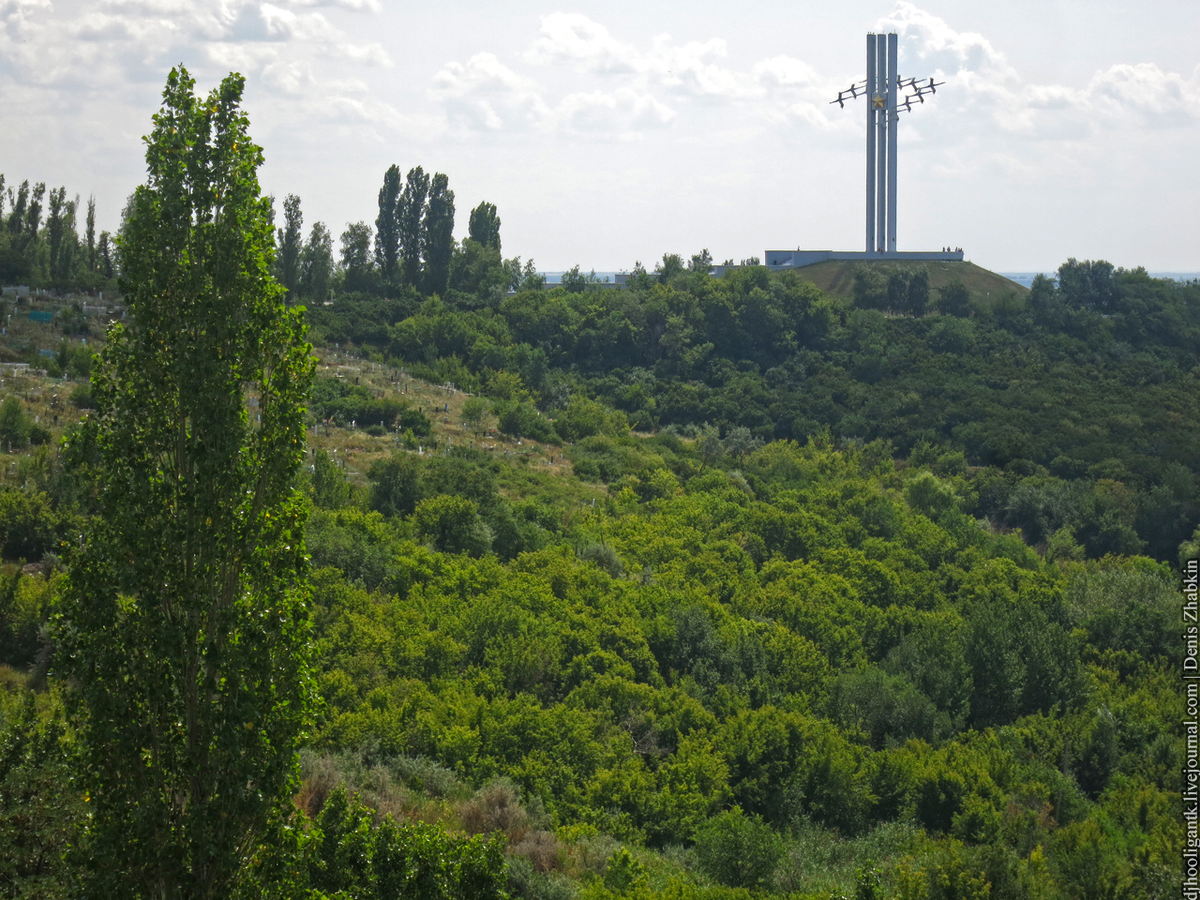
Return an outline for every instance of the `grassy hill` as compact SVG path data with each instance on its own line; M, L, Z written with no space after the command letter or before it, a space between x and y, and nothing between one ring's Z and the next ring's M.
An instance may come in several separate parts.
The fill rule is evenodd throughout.
M827 260L795 271L801 279L812 283L825 293L844 298L853 297L854 271L858 265L881 268L886 273L899 269L915 269L923 265L929 272L931 290L935 291L956 280L961 280L973 297L1002 296L1009 294L1021 296L1028 292L1025 287L998 274L982 268L970 262L914 261L892 261L862 262L847 260Z

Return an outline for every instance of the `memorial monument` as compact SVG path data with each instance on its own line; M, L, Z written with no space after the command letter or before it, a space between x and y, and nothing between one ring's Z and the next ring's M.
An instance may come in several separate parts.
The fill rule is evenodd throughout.
M866 219L864 251L798 250L765 250L766 265L776 268L796 268L829 259L846 260L937 260L962 261L962 250L920 251L899 251L897 247L897 133L900 113L912 111L914 102L921 104L945 82L900 77L898 66L898 35L869 33L867 37L866 78L841 91L832 102L843 108L848 100L866 99Z

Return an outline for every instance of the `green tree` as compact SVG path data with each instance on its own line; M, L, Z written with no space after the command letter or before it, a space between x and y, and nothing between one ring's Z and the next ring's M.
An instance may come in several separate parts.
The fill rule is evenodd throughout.
M97 250L98 258L97 264L100 271L106 278L113 278L115 273L112 257L110 235L108 231L102 231L99 237Z
M901 270L890 272L887 279L886 296L886 308L893 313L900 313L906 311L908 303L908 292L912 272Z
M75 276L78 263L77 254L79 243L77 228L77 213L80 198L77 194L74 199L65 203L64 212L63 242L60 252L60 279L67 280Z
M944 314L960 317L969 317L971 313L970 293L961 280L957 279L939 289L938 309Z
M924 266L919 266L910 273L906 293L906 311L915 317L920 317L924 315L928 307L930 286L928 269Z
M401 191L399 167L393 164L386 170L383 184L378 195L378 215L376 219L375 256L377 266L385 281L395 281L400 249L398 213Z
M860 308L869 309L879 309L887 302L889 289L889 282L877 267L861 264L854 268L854 283L853 290L855 305Z
M684 261L680 254L672 253L665 253L661 261L656 267L655 272L660 283L666 283L679 274L685 271Z
M423 240L422 225L425 219L426 203L430 188L430 179L418 165L408 172L404 189L397 208L399 248L402 269L401 276L406 285L419 286L422 280L422 260Z
M1190 539L1181 542L1178 548L1178 562L1181 569L1183 569L1192 561L1200 560L1200 526L1197 526Z
M15 448L23 448L29 441L31 426L29 418L22 408L20 400L14 397L7 397L0 408L0 442L11 451Z
M342 472L336 465L325 450L319 449L314 456L312 481L314 502L319 508L334 509L342 507L348 502L350 494L350 486Z
M24 214L29 196L29 183L26 179L17 189L15 196L10 187L8 195L11 207L7 222L7 229L11 237L17 235L21 230L24 218Z
M468 425L473 432L477 433L481 430L482 424L491 405L481 397L469 397L464 401L461 414L464 422Z
M497 214L497 208L494 204L484 201L471 211L469 219L468 232L468 237L483 246L500 252L501 248L500 228L501 221Z
M284 200L284 227L278 231L279 258L279 279L289 292L296 292L300 283L300 265L303 242L302 226L303 218L299 196L290 193Z
M64 670L75 693L73 711L91 812L84 849L91 895L166 898L226 897L274 822L288 813L297 775L297 744L310 724L309 623L304 582L303 510L294 482L304 451L304 403L314 368L299 312L288 313L271 272L274 253L269 201L261 197L256 172L263 159L240 108L244 79L231 74L205 99L194 94L194 80L182 69L171 71L147 146L148 182L134 193L121 244L122 285L131 316L127 328L115 327L92 375L97 411L70 446L95 462L98 517L72 567L58 628Z
M1105 260L1086 260L1081 262L1070 257L1057 271L1058 289L1068 305L1103 313L1111 311L1116 304L1118 288L1114 276L1114 266Z
M9 234L11 251L8 277L29 277L33 272L33 254L37 246L36 242L41 221L42 201L45 194L45 183L38 183L31 190L28 181L24 181L19 187L15 197L11 199L12 205L7 224Z
M418 481L419 467L414 458L399 452L388 459L375 462L368 473L371 482L370 507L386 516L406 516L412 513L420 496Z
M61 519L52 507L49 497L45 493L3 489L0 493L0 551L6 559L41 560L47 553L57 550Z
M52 900L74 896L64 856L85 818L85 799L70 787L73 759L61 708L53 707L48 715L38 715L32 692L24 692L10 716L0 717L0 897L34 897Z
M300 292L302 296L322 302L328 298L333 266L332 237L322 222L315 222L301 256L300 283Z
M423 227L423 253L425 261L425 291L430 294L444 295L448 285L450 266L455 247L453 232L455 211L453 191L449 190L447 176L437 172L432 178Z
M349 224L341 236L341 262L344 280L343 287L348 291L367 291L373 286L375 271L372 266L371 255L371 235L369 227L363 222Z
M49 265L49 273L52 280L58 280L63 277L62 262L66 212L66 198L65 187L50 190L47 226Z
M378 820L377 814L340 786L334 790L319 813L309 865L309 880L324 896L351 897L370 900L499 900L508 896L503 889L507 873L501 837L460 837L423 823L397 822L389 816Z
M738 807L718 815L699 828L696 837L696 854L701 868L714 879L730 887L765 888L770 886L784 851L784 841L757 816L747 818Z
M490 305L498 305L503 297L510 276L497 249L485 246L474 240L468 238L463 240L459 249L455 252L451 261L449 283L450 289L474 294Z
M31 268L33 263L32 255L35 250L41 224L43 198L45 194L46 186L42 181L35 185L30 194L28 205L25 210L25 217L21 230L21 240L20 244L22 252L26 254L27 265Z
M589 285L598 283L599 279L595 275L594 270L589 274L582 273L580 266L577 264L562 274L561 281L563 288L569 293L583 293Z
M95 220L95 199L92 195L88 201L85 225L85 241L87 250L86 267L88 272L94 272L96 268L96 243Z
M466 498L442 494L421 501L416 506L414 516L418 534L432 545L433 549L446 553L465 553L475 557L482 556L490 549L492 537L490 531L478 514L478 508L475 502Z

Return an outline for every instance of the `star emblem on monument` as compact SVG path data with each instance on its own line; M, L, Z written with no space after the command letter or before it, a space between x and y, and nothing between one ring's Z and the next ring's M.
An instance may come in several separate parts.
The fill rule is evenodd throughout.
M886 99L884 95L877 93L872 97L872 102L875 109L884 109L886 106Z

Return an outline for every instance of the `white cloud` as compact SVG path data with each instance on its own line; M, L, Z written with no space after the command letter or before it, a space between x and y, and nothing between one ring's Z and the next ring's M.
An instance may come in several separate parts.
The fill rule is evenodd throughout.
M571 94L564 98L555 111L555 117L566 130L575 133L584 133L615 137L624 140L633 139L642 132L667 127L676 116L675 112L649 94L639 93L631 88L621 88L612 92L597 91Z
M76 16L50 15L38 37L40 59L70 58L79 41L102 45L110 65L135 70L147 68L165 71L181 57L197 50L218 65L236 63L248 77L266 73L265 66L278 75L280 62L297 62L314 70L339 62L371 66L391 66L391 59L379 42L351 40L319 11L296 11L293 7L341 5L370 12L378 6L371 2L327 3L277 3L236 0L103 0L85 4ZM46 0L7 0L0 14L12 8L51 10ZM293 79L271 82L282 85L295 84ZM231 48L234 44L249 48L237 53Z
M488 52L474 55L466 64L448 63L436 76L432 93L443 105L452 124L463 132L533 131L631 140L641 132L668 127L676 116L675 111L649 93L626 86L615 89L572 92L553 103L546 99L547 89L537 81L519 74Z
M335 7L357 12L378 13L383 9L379 0L291 0L290 5L301 7Z
M879 20L876 30L880 32L894 31L899 34L906 66L920 64L920 68L950 74L963 70L986 73L995 80L1016 80L1016 74L1002 53L995 49L987 39L975 32L957 32L942 19L919 8L906 0L899 0L892 15ZM906 73L920 76L920 72Z
M543 18L541 24L541 35L524 57L530 62L546 64L568 64L587 71L610 73L629 73L641 71L640 53L631 45L622 43L613 38L605 27L580 14L554 13Z
M720 65L714 61L727 56L727 47L724 39L714 38L704 42L692 42L682 45L674 45L668 35L655 38L652 52L647 59L648 69L666 85L678 93L704 98L737 99L757 93L753 82L747 75Z
M20 170L37 179L71 181L58 157L70 157L69 147L81 158L75 178L90 190L113 190L120 197L140 175L139 144L169 68L184 63L204 93L231 70L247 76L246 107L253 112L255 135L285 134L292 143L368 142L392 140L412 125L389 104L371 94L362 75L394 64L375 33L360 24L381 7L373 0L85 0L0 0L0 105L26 128L0 132L0 152L12 177ZM38 134L37 151L22 134ZM357 12L348 32L346 10ZM111 195L103 206L120 208Z
M804 88L817 87L823 89L828 87L828 79L822 78L811 65L795 58L784 56L776 56L763 61L755 65L752 71L753 76L760 84L782 88Z
M275 60L262 65L261 76L265 84L273 90L286 94L297 94L311 90L316 82L310 62L296 60Z
M727 56L726 42L721 38L676 45L668 34L653 38L649 49L641 50L612 36L606 27L581 14L554 13L543 18L539 37L524 57L528 62L545 65L565 65L581 72L620 76L641 76L638 83L664 86L675 92L696 97L736 98L756 91L752 78L715 62Z
M1129 113L1149 123L1163 126L1193 124L1200 119L1200 66L1188 80L1176 73L1163 71L1151 62L1136 65L1122 64L1115 65L1093 77L1088 86L1088 98L1093 107L1106 113L1120 115Z
M540 82L518 73L490 53L479 53L464 63L450 62L435 76L432 96L441 102L452 125L461 132L515 132L532 131L631 140L641 132L668 127L676 116L675 111L646 91L626 85L615 89L569 92L557 100L546 99L550 91ZM571 59L588 59L592 55L568 41L556 45L569 47ZM535 59L550 59L548 46L543 45ZM570 17L573 24L586 20L582 17Z
M656 36L645 50L615 38L605 26L581 14L553 13L542 18L539 36L520 59L536 67L566 67L582 75L620 81L616 88L605 84L590 90L569 91L554 99L553 90L511 68L492 53L478 53L466 63L450 62L435 76L432 94L443 106L452 124L465 131L535 130L573 135L602 135L628 140L643 132L669 127L677 119L678 111L656 95L656 91L669 93L681 99L720 102L763 94L758 72L739 72L720 64L728 50L723 39L677 44L667 35ZM787 77L781 65L767 71Z
M515 72L490 53L479 53L469 59L465 65L455 62L448 63L434 78L434 96L443 103L452 122L461 128L474 131L524 130L542 128L549 119L549 109L541 97L537 83Z
M332 57L359 65L390 68L393 64L390 56L380 43L357 43L342 41L330 47Z
M956 117L965 117L966 131L994 126L997 131L1037 140L1085 139L1100 129L1117 130L1138 126L1167 127L1191 124L1200 119L1200 68L1188 79L1177 73L1165 72L1153 63L1116 64L1094 76L1085 87L1027 82L988 40L975 32L957 32L943 20L904 0L899 1L892 15L879 21L880 30L892 29L900 33L902 69L905 75L934 76L949 83L938 99L947 99Z
M9 73L18 78L32 70L38 57L37 47L42 43L46 28L45 20L52 12L52 6L49 0L0 0L0 73Z
M4 21L7 29L22 24L33 14L40 11L48 11L52 9L52 3L48 0L3 0L0 4L0 18Z

